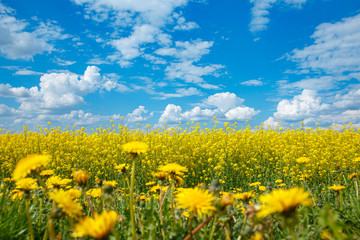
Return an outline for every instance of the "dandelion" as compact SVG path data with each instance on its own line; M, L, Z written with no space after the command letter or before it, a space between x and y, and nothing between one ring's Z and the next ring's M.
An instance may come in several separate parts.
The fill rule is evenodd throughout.
M253 191L248 191L250 192L238 193L233 196L235 197L233 198L241 200L243 201L247 201L251 198L255 197L255 193L254 195Z
M32 154L20 160L17 164L14 171L13 172L12 178L15 182L16 181L27 176L32 172L36 172L40 170L50 162L50 156L46 155Z
M46 177L50 176L54 174L54 171L52 170L44 170L40 172L40 176L46 176Z
M81 186L85 186L90 177L87 171L83 170L79 169L81 170L76 171L73 173L73 177L76 183L77 183Z
M18 180L15 184L17 189L18 189L22 190L26 192L30 192L31 190L38 189L38 185L37 184L36 179L30 178L25 178Z
M67 215L72 218L77 219L82 215L82 208L78 201L73 198L70 194L69 192L62 190L64 189L59 189L49 193L49 196L63 212Z
M188 171L187 168L180 165L176 163L170 163L159 167L159 171L168 173L172 176L182 176L185 174L182 172L186 172Z
M259 190L262 191L266 191L268 189L264 186L259 186Z
M145 143L138 141L135 141L127 143L122 146L123 151L127 153L138 155L142 153L146 153L148 149L148 145Z
M86 193L86 195L91 196L93 198L98 198L102 196L101 188L97 188L95 189L89 189Z
M256 187L262 184L260 183L262 182L253 182L255 183L250 183L250 186Z
M47 181L46 183L49 189L52 188L60 188L65 186L71 182L73 180L69 179L63 179L58 176L51 176Z
M328 187L328 189L333 190L336 192L337 192L345 188L345 186L337 185L333 184L335 185Z
M118 183L114 180L110 181L103 181L103 185L109 185L113 187L114 188L115 188L117 184Z
M177 203L178 207L182 209L186 209L191 213L195 213L201 217L204 214L209 214L213 212L216 208L213 206L215 198L214 197L208 190L204 189L200 189L196 187L196 188L185 189L176 195L175 200Z
M104 210L100 215L96 213L95 212L94 218L88 217L86 217L79 222L79 223L75 225L74 230L73 234L72 232L72 237L78 237L89 236L96 239L106 239L110 232L114 226L118 218L117 212L113 211L108 211Z
M303 188L294 187L296 188L284 189L277 189L273 191L269 194L263 195L259 197L260 202L263 204L258 213L258 217L262 218L274 213L279 213L285 216L290 216L295 211L297 207L301 205L306 206L311 206L313 202L310 197L310 193L305 191Z

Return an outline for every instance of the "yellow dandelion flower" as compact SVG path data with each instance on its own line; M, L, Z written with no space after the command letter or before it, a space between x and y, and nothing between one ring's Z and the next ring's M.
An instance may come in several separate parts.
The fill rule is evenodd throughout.
M263 238L261 233L255 233L255 234L251 236L249 240L262 240Z
M301 205L306 206L312 206L312 199L309 197L310 193L305 191L303 188L294 187L296 188L284 189L277 189L273 191L269 194L263 195L259 197L260 202L264 204L260 208L258 215L261 218L274 213L280 213L285 215L283 216L287 216L295 211L296 207Z
M279 184L277 183L282 183L284 181L280 179L278 179L274 182L276 183Z
M145 143L138 141L132 141L134 142L130 142L123 145L122 148L124 152L132 154L136 154L137 155L142 153L146 153L148 149L148 145Z
M130 168L130 166L126 164L121 164L117 165L113 168L119 172L123 173L123 174L127 172Z
M226 206L228 205L232 205L234 202L234 195L230 193L224 193L220 201L221 201L222 204Z
M333 184L335 185L328 187L328 189L333 190L337 192L345 188L345 186L337 185Z
M310 162L310 159L307 157L299 157L301 158L297 158L296 161L296 162L300 164L304 164Z
M81 195L81 191L77 189L73 188L70 189L66 191L73 199L76 199L80 197Z
M102 196L101 188L97 188L95 189L89 189L86 193L86 195L91 196L93 198L98 198Z
M11 191L11 200L14 201L18 199L21 200L23 197L24 192L16 189L15 189Z
M348 178L350 180L358 177L359 174L357 173L353 173L349 175Z
M19 189L25 191L29 191L34 189L38 189L38 186L36 180L32 178L23 178L19 180L15 183L17 189Z
M75 225L74 230L74 234L73 232L72 237L79 237L88 236L92 237L96 239L103 239L107 237L115 224L118 218L117 212L113 211L108 211L104 210L100 215L96 213L95 212L94 218L88 217L86 217L79 222L79 223Z
M82 216L82 208L78 201L73 198L69 193L69 192L62 190L64 189L59 189L49 193L49 196L63 212L72 218L77 219Z
M50 176L54 174L54 171L52 170L44 170L40 172L40 175L43 176Z
M77 183L81 186L85 185L88 180L90 177L87 171L83 170L79 169L81 170L76 171L73 173L73 177L76 183Z
M250 183L250 186L254 186L255 187L261 185L261 182L253 182L255 183Z
M33 171L38 171L43 167L47 165L50 161L50 156L48 155L32 154L18 161L14 170L13 173L12 179L15 181L20 180L18 179L24 178L28 175Z
M114 180L111 181L103 181L103 186L108 185L112 186L114 189L118 183Z
M144 185L148 186L152 186L156 184L156 182L152 181L149 182Z
M164 179L163 180L168 178L169 177L169 173L165 172L159 172L155 173L152 173L153 177L160 179Z
M268 189L264 186L259 186L259 190L262 191L266 191Z
M243 200L241 201L246 201L250 199L251 198L255 197L255 193L254 195L253 191L248 191L250 192L239 193L235 194L234 197L236 199Z
M180 165L176 163L171 163L164 165L160 166L158 170L161 172L166 172L170 174L170 175L181 176L185 173L182 172L187 172L188 170L187 168Z
M213 204L215 199L214 197L208 190L204 189L200 189L196 187L197 188L184 189L179 193L177 194L175 199L177 203L179 208L183 209L187 209L190 213L191 212L198 214L201 218L202 214L210 214L213 210L214 212L215 208Z
M49 189L50 188L60 188L65 186L71 182L73 180L69 179L63 179L58 176L51 176L46 182L46 183Z

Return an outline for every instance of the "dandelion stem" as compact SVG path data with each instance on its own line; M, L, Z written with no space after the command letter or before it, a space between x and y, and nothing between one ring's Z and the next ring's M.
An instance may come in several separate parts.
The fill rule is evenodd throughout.
M211 221L211 219L216 215L212 215L199 225L192 231L191 235L189 234L186 238L185 236L184 240L189 240L191 237L192 236L196 234L201 228Z
M28 221L28 225L30 233L31 240L34 240L34 234L32 226L30 213L29 210L29 201L27 198L25 201L26 211L26 213Z
M94 216L94 210L89 199L87 195L86 196L85 188L81 189L83 190L83 194L88 205L90 209L92 216L93 218Z
M162 235L164 240L166 239L165 232L163 227L163 223L162 208L162 185L160 185L160 189L159 204L159 213L160 219L161 229ZM166 193L165 192L164 196L164 200L166 196L165 197Z
M357 198L359 198L358 185L358 183L356 179L355 180L355 186L356 194Z
M212 228L209 238L209 240L213 240L213 236L216 228L216 224L218 216L216 214L212 224Z
M135 220L134 211L134 188L135 174L135 170L136 156L133 156L132 166L131 175L130 192L130 215L132 227L132 239L135 240L136 238Z

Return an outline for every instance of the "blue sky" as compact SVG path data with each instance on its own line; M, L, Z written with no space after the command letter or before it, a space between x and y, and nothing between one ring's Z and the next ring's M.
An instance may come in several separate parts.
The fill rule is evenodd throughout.
M34 129L37 125L44 126L50 121L53 126L83 126L87 128L110 124L110 120L136 127L139 122L142 126L150 123L154 128L162 126L164 121L169 125L190 122L210 123L216 117L217 121L243 124L248 120L251 125L299 125L301 120L308 126L320 125L325 127L350 122L360 128L360 2L356 0L151 0L62 0L43 1L1 0L0 8L0 128L19 130L24 124Z

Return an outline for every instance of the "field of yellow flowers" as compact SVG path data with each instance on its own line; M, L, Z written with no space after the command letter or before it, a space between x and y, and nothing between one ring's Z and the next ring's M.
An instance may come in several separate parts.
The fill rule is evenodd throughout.
M95 129L52 127L50 122L46 128L39 127L37 131L28 131L26 125L20 134L0 129L0 175L1 179L0 212L0 239L195 239L215 240L222 239L360 239L360 205L358 185L358 178L360 163L360 129L356 129L350 124L334 128L279 128L266 130L261 127L240 126L226 123L221 126L215 123L210 127L196 123L153 129L147 124L147 130L130 129L120 124L116 125L111 122L111 126L101 126Z

